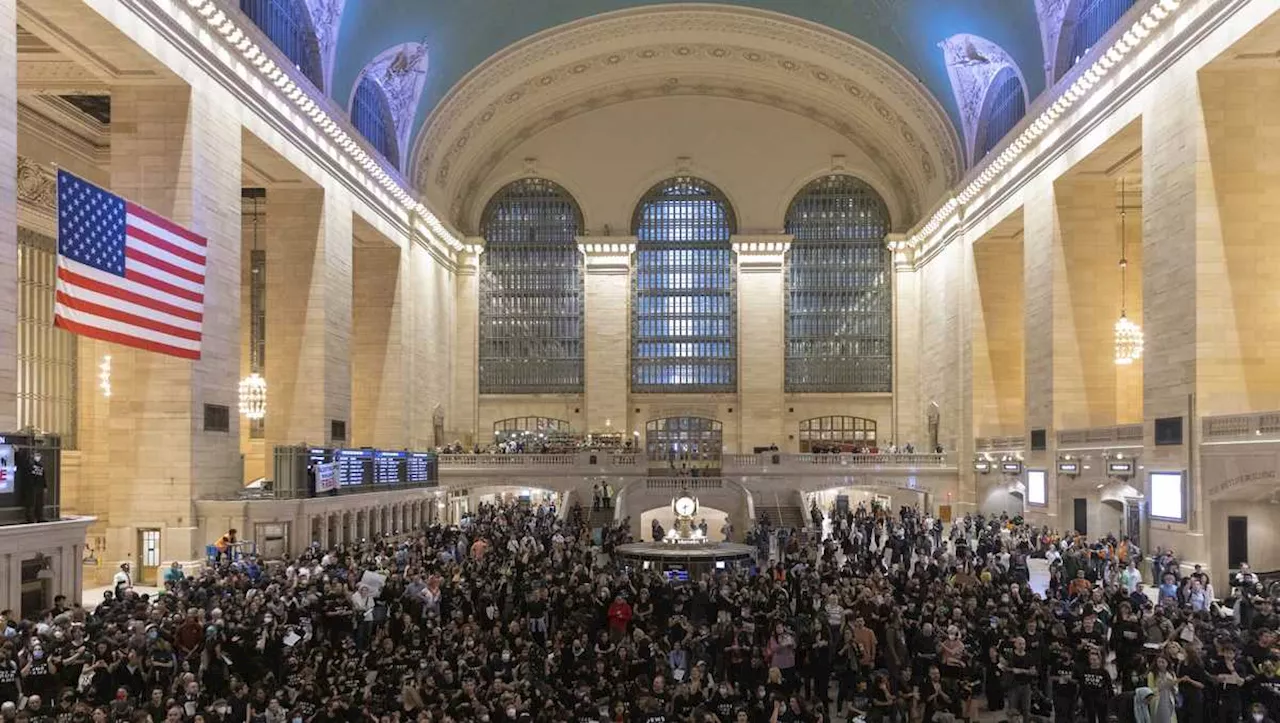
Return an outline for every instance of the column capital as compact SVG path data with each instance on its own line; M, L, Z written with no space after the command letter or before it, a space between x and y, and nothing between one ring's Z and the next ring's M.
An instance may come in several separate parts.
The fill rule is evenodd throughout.
M578 249L584 254L587 274L619 274L629 272L632 255L636 249L637 239L633 236L608 237L586 236L577 236Z
M461 275L474 275L478 273L479 259L485 247L485 241L483 237L466 237L463 241L463 247L456 254L456 274Z
M910 271L914 270L916 246L909 241L907 234L899 233L891 233L886 235L885 240L886 245L893 255L894 270L900 272Z
M746 273L767 272L780 272L784 266L785 256L790 247L794 237L789 234L760 234L740 235L736 234L731 237L732 248L738 256L739 270Z

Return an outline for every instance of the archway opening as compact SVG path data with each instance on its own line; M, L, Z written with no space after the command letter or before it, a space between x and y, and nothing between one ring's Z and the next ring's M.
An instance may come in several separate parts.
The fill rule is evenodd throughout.
M851 416L825 416L801 421L799 427L800 453L857 453L877 450L877 424L875 420Z
M705 526L705 536L712 541L725 541L726 526L730 519L730 513L719 509L700 505L693 520L696 526ZM653 525L656 520L664 532L674 528L676 521L675 511L668 505L663 507L656 507L643 511L640 515L640 529L645 541L653 540Z
M651 466L693 474L711 473L720 469L723 450L723 424L717 420L699 417L667 417L646 422L646 454Z

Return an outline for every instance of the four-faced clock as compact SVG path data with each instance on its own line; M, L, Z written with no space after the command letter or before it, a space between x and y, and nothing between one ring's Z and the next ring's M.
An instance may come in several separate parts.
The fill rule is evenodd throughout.
M692 517L697 511L697 503L695 499L686 495L682 496L675 500L674 505L674 510L678 516Z

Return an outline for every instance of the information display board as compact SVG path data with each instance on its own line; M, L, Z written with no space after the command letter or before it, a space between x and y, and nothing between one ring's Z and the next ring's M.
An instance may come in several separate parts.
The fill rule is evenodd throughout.
M351 487L367 484L373 479L373 449L365 449L345 449L337 450L335 454L336 474L338 481L339 487Z
M407 452L401 451L375 450L373 460L373 483L382 485L403 484L407 478Z
M411 484L425 484L438 482L438 460L436 454L423 452L410 452L407 458L407 476L406 481Z

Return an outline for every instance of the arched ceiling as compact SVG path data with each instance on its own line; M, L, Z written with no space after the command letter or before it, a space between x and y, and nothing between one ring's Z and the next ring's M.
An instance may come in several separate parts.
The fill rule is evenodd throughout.
M598 15L554 28L507 47L466 74L435 107L412 148L411 174L420 192L461 226L477 204L476 194L486 175L514 148L537 133L568 118L610 105L663 95L695 95L729 97L779 108L805 116L839 133L871 158L893 204L905 212L900 219L908 225L960 178L964 157L955 128L939 100L892 58L870 44L830 28L791 16L725 4L690 3L653 5Z
M602 13L649 5L675 5L675 0L370 0L346 3L341 7L330 91L333 98L347 99L363 67L389 47L410 41L423 41L430 51L430 70L416 119L420 124L456 83L491 56L518 41L552 27ZM723 4L784 13L837 30L870 44L895 61L939 101L959 128L959 116L939 43L956 34L967 33L981 36L1003 47L1022 69L1032 98L1043 89L1044 54L1037 14L1038 5L1059 6L1065 0L722 0ZM310 0L326 7L341 0Z

